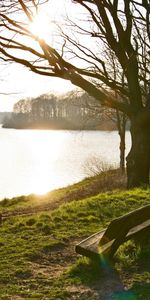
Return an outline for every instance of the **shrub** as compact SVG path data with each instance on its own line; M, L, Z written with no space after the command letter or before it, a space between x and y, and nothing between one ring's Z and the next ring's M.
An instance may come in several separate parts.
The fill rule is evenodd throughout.
M87 158L83 166L83 171L85 175L89 177L99 175L100 173L115 169L117 167L114 165L112 165L107 162L101 157L101 158L97 156L92 156L89 158Z

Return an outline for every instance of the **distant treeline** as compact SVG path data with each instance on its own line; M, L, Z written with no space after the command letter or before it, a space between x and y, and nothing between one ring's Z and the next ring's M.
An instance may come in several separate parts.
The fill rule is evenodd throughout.
M14 105L13 114L5 119L3 123L3 127L8 128L36 128L43 129L47 128L54 129L94 129L111 130L116 129L116 124L111 120L114 118L109 118L105 113L102 108L99 102L85 93L77 92L70 92L62 96L58 96L51 94L43 94L36 98L30 98L22 99ZM114 116L115 119L115 113Z
M12 112L0 112L0 124L3 124L5 120L11 118L12 114Z

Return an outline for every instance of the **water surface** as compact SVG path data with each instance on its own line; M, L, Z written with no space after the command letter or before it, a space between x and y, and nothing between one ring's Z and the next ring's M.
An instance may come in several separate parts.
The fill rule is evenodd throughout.
M55 188L62 187L80 180L86 176L83 167L86 161L91 157L95 156L108 163L119 164L119 134L115 131L111 132L95 131L73 131L61 130L57 131L51 130L25 130L5 129L1 128L0 133L0 199L7 197L11 197L19 195L26 195L31 193L42 194ZM126 135L127 153L130 146L130 135L128 131Z

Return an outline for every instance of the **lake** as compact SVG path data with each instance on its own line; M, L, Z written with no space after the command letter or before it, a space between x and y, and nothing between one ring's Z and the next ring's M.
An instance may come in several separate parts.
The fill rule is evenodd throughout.
M53 189L77 182L86 177L84 166L91 157L99 157L101 161L113 164L117 166L119 163L119 134L115 131L111 132L97 131L82 131L54 130L24 130L6 129L0 128L0 195L0 200L6 197L8 198L20 195L26 195L32 193L39 194L43 194ZM126 132L126 150L128 154L130 146L130 133Z

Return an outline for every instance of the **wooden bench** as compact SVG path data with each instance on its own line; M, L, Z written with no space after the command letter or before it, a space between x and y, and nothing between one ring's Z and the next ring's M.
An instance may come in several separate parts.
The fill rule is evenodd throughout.
M121 217L115 219L111 222L107 228L99 232L98 232L79 243L76 247L76 251L77 253L88 257L95 260L104 258L102 257L112 258L115 253L121 244L130 239L140 238L144 232L150 232L150 205L148 205L133 211Z

